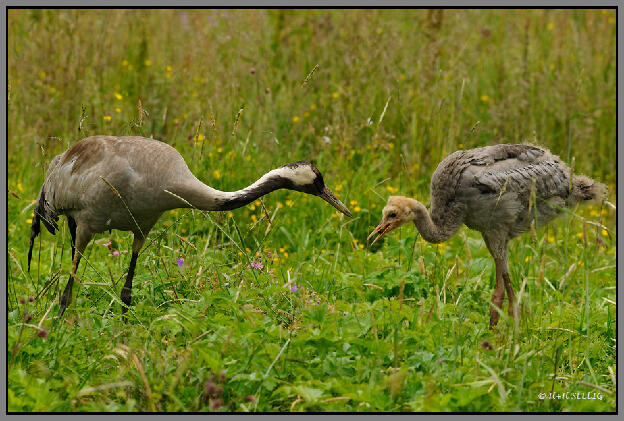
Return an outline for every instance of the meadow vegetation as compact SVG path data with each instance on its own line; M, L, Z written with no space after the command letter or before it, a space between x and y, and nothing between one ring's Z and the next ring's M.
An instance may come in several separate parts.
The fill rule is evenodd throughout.
M616 10L128 10L8 10L7 363L8 411L614 411L616 407L616 213L608 206L592 205L511 242L511 279L520 299L523 314L517 327L505 316L495 330L489 331L489 302L495 280L493 262L479 234L464 228L446 244L426 244L411 225L392 233L370 249L365 242L390 194L402 194L428 202L430 177L439 161L454 150L504 142L541 144L583 173L610 185L610 202L616 202ZM70 270L69 232L63 218L56 237L45 231L36 241L31 272L25 268L33 205L51 158L83 137L98 134L151 136L175 146L199 179L220 190L236 190L250 184L267 171L288 162L313 159L330 187L355 215L350 220L319 199L283 189L240 209L222 213L181 210L167 212L155 227L138 259L129 324L122 324L119 295L130 257L131 234L117 231L96 236L80 266L72 304L56 330L50 326ZM584 394L585 399L539 399L539 393Z

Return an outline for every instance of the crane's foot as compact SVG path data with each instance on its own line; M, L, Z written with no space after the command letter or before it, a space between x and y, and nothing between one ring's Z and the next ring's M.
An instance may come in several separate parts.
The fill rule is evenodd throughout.
M491 306L490 309L490 321L489 328L492 329L497 325L500 317L499 311L493 306Z
M54 328L63 315L66 309L71 302L72 294L72 289L73 281L71 277L68 283L60 300L60 306L59 311L53 323Z
M517 301L514 300L513 302L509 302L508 311L509 316L515 321L518 317L520 313L519 307Z
M128 307L124 306L122 306L122 320L124 324L127 324L128 322L128 317L127 315Z

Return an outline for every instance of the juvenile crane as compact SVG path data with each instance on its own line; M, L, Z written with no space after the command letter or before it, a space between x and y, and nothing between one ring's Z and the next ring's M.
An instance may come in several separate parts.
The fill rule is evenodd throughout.
M496 286L491 300L490 315L490 328L494 327L498 322L506 290L508 298L508 312L513 318L517 317L517 307L508 267L508 240L529 229L533 220L539 226L547 223L562 213L564 208L569 208L580 202L606 200L607 186L582 175L574 175L569 168L559 157L540 147L520 144L500 144L452 153L439 164L432 177L430 190L431 212L417 200L401 196L391 196L382 212L382 221L371 233L368 238L378 234L371 245L389 232L412 220L424 239L431 243L441 243L452 237L462 224L481 232L487 247L495 262L496 272Z
M53 235L58 228L58 216L64 214L67 218L72 243L72 266L69 279L60 300L60 307L55 324L72 300L72 287L80 260L87 245L95 234L113 229L131 231L134 237L131 258L126 280L121 292L123 320L127 320L126 313L131 302L132 283L138 254L148 234L161 215L167 210L192 207L200 210L223 211L241 207L272 191L284 188L318 196L346 215L351 216L350 210L325 186L321 173L311 163L302 161L284 165L265 174L250 186L234 192L219 191L201 182L193 175L177 150L165 143L153 139L137 137L93 136L79 141L66 151L52 159L35 205L34 217L32 222L28 260L29 271L34 239L40 232L40 221Z

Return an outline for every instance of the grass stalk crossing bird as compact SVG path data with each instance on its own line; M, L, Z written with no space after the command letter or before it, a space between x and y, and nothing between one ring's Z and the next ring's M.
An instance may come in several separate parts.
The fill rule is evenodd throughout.
M131 231L134 237L131 258L126 280L121 292L122 312L125 320L132 293L132 282L138 255L150 230L165 211L177 208L195 208L200 210L221 211L239 208L277 189L288 189L318 196L346 215L351 216L350 210L325 186L321 173L311 163L302 161L284 165L265 174L250 186L234 192L219 191L203 183L192 174L182 156L170 145L153 139L137 137L93 136L79 141L66 151L52 159L35 205L34 217L32 222L28 260L29 271L34 240L40 232L40 222L54 235L59 215L66 215L71 236L72 254L72 266L70 276L61 298L57 321L71 302L73 284L78 266L84 251L94 234L113 229Z
M495 262L496 272L496 286L491 300L490 317L490 327L495 326L498 322L506 290L509 304L508 311L511 317L517 317L517 304L509 274L508 259L508 241L529 229L533 220L538 227L544 225L569 208L581 202L606 200L607 186L582 175L575 175L559 157L540 147L521 144L500 144L468 150L455 151L439 164L432 177L430 191L431 211L417 200L401 196L391 196L382 212L382 221L371 233L368 238L378 234L371 245L389 232L412 220L425 241L433 243L441 243L452 237L463 224L482 233L486 245Z

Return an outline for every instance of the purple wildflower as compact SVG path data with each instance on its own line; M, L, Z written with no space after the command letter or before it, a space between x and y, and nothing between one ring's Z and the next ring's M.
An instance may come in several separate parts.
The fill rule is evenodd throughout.
M298 286L295 284L293 284L293 285L290 290L292 291L290 292L296 292L298 290Z
M103 246L109 247L110 245L111 247L112 242L109 240L108 242L103 244Z
M182 258L178 258L180 259L176 260L176 262L180 268L184 263L184 259Z
M112 251L112 255L115 256L119 256L119 252L117 250L113 250L115 251Z
M256 269L261 270L264 268L263 263L260 261L256 262L251 262L251 264L246 266L248 267L246 268L252 268Z

